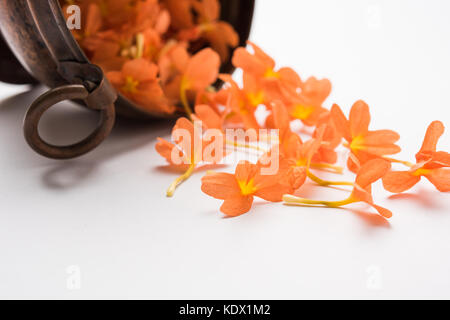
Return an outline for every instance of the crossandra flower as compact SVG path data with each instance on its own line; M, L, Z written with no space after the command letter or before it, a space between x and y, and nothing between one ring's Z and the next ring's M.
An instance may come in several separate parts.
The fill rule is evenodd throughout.
M251 76L244 76L244 85L242 89L239 86L232 78L230 75L221 74L219 78L230 86L226 89L229 95L227 102L226 101L227 114L226 121L237 124L242 124L245 129L259 129L260 127L255 115L256 107L264 102L264 95L263 91L259 91Z
M206 48L197 53L189 59L186 65L181 79L180 92L180 98L185 108L186 113L190 116L192 112L190 109L187 94L188 91L198 92L204 90L216 81L219 74L220 62L220 58L218 54L210 48Z
M401 138L395 131L387 130L369 131L370 118L369 107L364 101L357 101L353 106L348 120L338 105L333 105L331 112L331 116L338 131L346 141L345 145L351 152L348 161L348 166L351 171L357 172L360 166L364 165L367 161L389 155L398 153L402 150L395 143Z
M301 84L301 90L300 92L285 90L283 98L289 110L290 116L294 119L298 119L308 126L315 126L323 115L328 113L328 110L323 107L323 104L331 92L331 84L329 80L325 79L321 80L311 77L305 82Z
M108 72L107 77L117 90L119 90L124 96L137 103L144 108L147 108L152 111L157 110L161 112L170 113L174 112L174 107L169 105L158 82L157 74L158 70L157 66L144 59L137 59L126 62L120 72L116 71Z
M291 188L287 185L281 184L279 175L267 176L261 175L260 166L245 161L239 163L234 174L209 172L202 180L202 191L206 194L219 200L225 200L220 210L228 216L235 217L249 212L252 206L255 197L257 197L272 202L281 202L284 194L291 192Z
M418 183L422 177L426 178L441 192L450 192L450 162L450 154L446 152L436 152L438 141L443 134L445 129L443 123L439 121L435 121L428 127L423 144L420 151L416 154L416 164L412 166L409 171L390 171L383 179L383 184L386 190L395 193L401 193L410 189Z
M279 142L281 149L282 153L291 153L292 149L298 147L297 141L301 144L302 142L300 138L297 134L292 131L291 126L291 120L285 105L280 101L278 100L273 102L271 106L273 119L273 129L278 130Z
M224 116L219 114L212 108L208 105L204 104L200 104L195 107L195 113L192 117L194 121L201 121L206 129L214 129L218 130L223 131L224 127Z
M222 62L227 61L230 55L230 48L234 48L238 46L239 42L239 36L237 33L229 23L223 21L219 21L221 8L218 0L192 0L192 9L196 12L197 25L188 29L181 30L178 35L179 40L184 41L195 41L203 38L215 51L219 53Z
M248 44L253 48L253 54L249 52L246 48L239 48L235 50L232 61L234 66L253 76L259 81L266 92L272 99L281 99L283 90L296 91L300 88L302 81L296 72L290 68L282 68L278 70L275 70L276 65L274 60L255 44L249 41Z
M342 140L342 136L338 132L331 117L329 112L322 115L318 122L317 127L313 134L313 138L318 136L320 127L324 126L325 128L323 135L323 139L318 151L313 155L313 161L317 163L331 164L335 164L338 159L336 149L340 144Z
M191 0L161 0L162 4L166 7L170 14L171 18L171 27L176 30L180 30L193 28L195 25L194 23L193 6L192 7L193 1Z
M316 205L334 208L345 206L351 204L361 202L368 204L377 210L378 213L385 218L392 218L392 212L385 208L379 206L374 203L371 190L373 184L387 174L391 167L390 162L382 159L373 159L364 164L358 171L353 191L349 197L342 201L322 201L299 198L291 195L285 195L283 199L286 205L292 205L302 206L309 205L314 206Z
M200 92L204 90L213 83L215 82L218 76L220 65L220 59L217 53L211 49L207 48L190 57L185 46L178 44L174 44L161 56L159 64L161 75L161 81L166 95L173 101L181 101L189 118L192 113L189 103L188 92Z
M158 142L155 147L157 152L166 159L169 164L174 168L184 172L184 174L174 181L167 191L169 197L173 196L177 187L191 176L200 163L207 164L216 164L222 160L222 158L226 153L224 141L217 141L215 137L205 137L201 127L196 128L192 122L185 118L179 118L172 132L172 137L173 143L158 137ZM220 138L224 139L220 134Z

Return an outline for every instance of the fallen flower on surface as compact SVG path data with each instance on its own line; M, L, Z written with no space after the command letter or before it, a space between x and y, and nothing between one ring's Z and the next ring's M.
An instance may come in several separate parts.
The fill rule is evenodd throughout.
M390 171L383 179L383 184L385 189L393 193L401 193L410 189L418 183L422 177L426 178L441 192L450 192L450 162L450 154L446 152L436 152L438 141L443 134L445 129L443 123L439 121L435 121L428 127L422 147L416 157L417 163L411 167L410 171Z
M354 188L349 198L341 201L322 201L299 198L291 195L285 195L282 200L288 205L295 205L299 206L310 205L319 205L334 208L340 207L359 202L363 202L368 204L377 210L379 214L385 218L391 218L392 214L389 210L374 204L371 192L371 185L383 177L390 170L391 165L388 161L380 159L371 160L361 167L357 175Z
M169 188L167 192L167 196L172 198L177 187L191 176L200 163L218 164L225 154L225 147L222 136L222 142L211 139L205 140L203 134L202 128L200 124L194 123L185 118L180 118L173 129L172 136L174 143L169 142L159 137L155 148L160 155L165 158L170 165L175 168L186 172L174 181ZM215 138L220 140L220 135Z
M249 212L252 206L255 196L267 201L274 202L281 202L283 195L293 191L289 186L280 183L280 175L266 176L260 174L261 166L244 161L239 163L234 174L209 172L202 180L202 191L206 194L219 200L225 200L220 210L228 216L235 217Z
M357 172L362 165L371 160L385 156L395 154L401 151L400 147L395 144L400 138L398 134L391 130L387 130L369 131L369 126L371 119L368 105L363 101L359 100L351 108L349 119L347 119L338 105L333 105L331 112L331 116L335 124L336 128L346 141L345 145L351 152L348 161L348 166L351 171Z

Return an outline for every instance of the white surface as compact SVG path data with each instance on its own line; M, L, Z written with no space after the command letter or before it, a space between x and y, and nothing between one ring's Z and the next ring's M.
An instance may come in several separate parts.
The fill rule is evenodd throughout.
M393 199L377 185L375 196L378 203L394 211L394 218L387 222L375 215L344 210L295 208L274 204L257 204L251 213L236 219L223 219L218 210L220 203L200 192L200 178L205 173L198 173L179 189L174 199L164 198L164 191L176 175L163 169L164 161L154 151L155 137L169 134L169 124L136 125L120 122L112 135L98 150L82 158L67 162L57 162L41 158L27 147L21 134L21 121L27 105L42 91L26 92L27 88L0 84L0 105L0 298L366 298L450 298L450 195L437 193L425 180L409 194ZM326 103L337 102L347 111L355 100L363 98L372 106L373 128L394 128L402 135L401 144L404 151L399 157L412 160L422 141L426 127L432 120L441 119L449 128L440 145L440 149L450 151L450 62L450 3L446 1L369 1L363 0L323 1L259 0L252 38L284 65L294 66L303 77L311 75L330 78L335 86L332 98ZM89 112L66 106L51 113L42 127L47 136L62 142L88 132L94 123ZM66 284L73 270L82 272L80 290L70 290ZM338 198L344 195L337 191L314 189L308 196L322 198L327 195ZM366 207L355 206L357 210L369 211Z

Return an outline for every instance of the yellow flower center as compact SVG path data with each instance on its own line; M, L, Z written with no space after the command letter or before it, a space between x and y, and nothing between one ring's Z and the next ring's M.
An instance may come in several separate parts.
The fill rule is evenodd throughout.
M248 99L250 102L252 106L256 107L260 105L264 102L264 92L262 91L260 91L256 93L250 93L247 95Z
M245 196L251 195L255 193L257 190L257 189L254 184L254 180L252 179L249 181L238 181L238 184L240 188L241 192L242 195Z
M429 174L433 171L429 169L425 169L421 168L422 169L419 169L413 172L412 173L413 176L424 176Z
M200 25L199 26L200 31L203 32L209 32L214 30L215 29L215 25L211 23L207 22L204 23Z
M364 145L364 137L362 136L356 136L352 141L350 145L350 149L353 150L361 150L365 148Z
M294 107L291 116L297 119L304 120L308 119L310 116L314 111L314 107L310 106L307 106L299 104Z
M125 93L129 93L133 94L137 92L138 91L137 88L139 84L139 81L135 80L133 77L129 76L127 76L125 80L125 83L122 89Z
M280 78L280 74L277 72L275 72L272 68L268 68L270 69L267 69L264 75L264 78L273 78L278 79Z
M244 116L248 115L249 112L248 111L246 107L246 104L244 100L239 100L239 110L240 114Z
M308 166L308 162L307 159L301 158L303 159L298 159L296 162L296 166L299 167L306 167Z

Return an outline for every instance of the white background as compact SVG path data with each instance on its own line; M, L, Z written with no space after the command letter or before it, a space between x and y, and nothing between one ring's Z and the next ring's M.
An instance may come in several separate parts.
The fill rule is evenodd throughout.
M374 192L376 201L394 211L394 216L388 223L364 206L355 206L353 211L286 207L280 204L257 203L250 214L234 219L226 219L218 212L219 202L202 194L200 190L201 171L178 190L174 199L164 198L164 191L176 175L164 168L165 162L154 151L155 137L169 135L170 124L159 122L142 124L120 121L111 137L99 148L87 156L69 162L57 162L40 157L30 150L22 137L21 122L27 106L44 90L0 84L0 298L215 298L227 299L250 298L450 298L450 194L439 194L426 180L404 196L391 197L377 185ZM402 158L410 160L420 147L427 124L440 118L450 129L450 18L450 4L447 0L419 1L375 1L361 0L325 1L259 0L256 12L252 39L275 57L281 66L292 66L305 78L311 75L330 78L334 86L333 95L326 103L338 102L347 113L354 100L364 99L371 105L374 129L393 128L401 134ZM95 120L91 113L66 104L49 113L40 128L52 142L68 142L90 131ZM340 191L309 188L303 195L315 198L341 198L346 195ZM450 130L440 142L440 149L450 151Z

